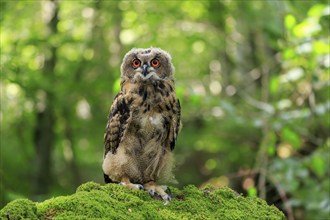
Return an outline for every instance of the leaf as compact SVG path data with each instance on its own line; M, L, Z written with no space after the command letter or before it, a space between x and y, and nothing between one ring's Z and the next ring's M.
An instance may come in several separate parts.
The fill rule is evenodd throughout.
M296 37L301 38L305 37L309 37L315 34L320 31L322 30L321 26L318 22L318 19L311 17L309 18L308 18L299 24L294 27L293 32Z
M257 191L256 187L252 186L254 187L251 187L247 190L248 196L252 197L256 197L257 195Z
M293 15L289 14L285 16L285 22L284 20L285 24L285 27L289 30L290 30L295 26L297 22L296 23L296 19Z
M326 10L326 5L322 4L317 4L312 7L311 8L308 12L308 16L311 17L319 17L323 14L324 10L325 8Z
M278 76L272 76L271 80L270 81L270 93L272 94L276 94L278 92L280 84L280 81Z
M274 156L276 152L276 149L274 145L270 145L269 147L268 145L267 152L269 156Z
M269 156L274 156L276 153L276 140L277 140L276 136L274 132L269 132L268 137L268 143L267 152Z
M290 48L286 48L283 52L283 56L284 60L288 60L294 58L296 55L295 51L293 50L295 49Z
M330 49L328 44L325 42L318 40L319 41L314 41L312 45L313 45L313 51L317 54L326 54L330 53Z
M300 136L295 132L289 128L287 127L285 127L282 131L282 140L287 142L290 143L295 150L299 149L301 147L301 143Z
M321 156L314 156L311 161L311 165L310 163L311 168L316 174L317 176L322 177L325 175L326 170L326 166L325 162Z

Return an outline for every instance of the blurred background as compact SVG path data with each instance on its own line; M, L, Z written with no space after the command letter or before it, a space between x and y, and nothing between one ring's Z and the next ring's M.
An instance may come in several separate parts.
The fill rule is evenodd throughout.
M181 101L183 125L175 150L177 164L176 173L179 188L189 184L200 186L211 184L217 187L228 186L247 196L257 196L278 207L287 215L288 219L326 219L330 212L330 185L329 176L330 140L329 136L330 82L329 71L330 61L329 44L330 8L328 0L290 1L269 0L261 1L105 1L97 0L75 1L64 0L58 1L45 0L41 1L1 1L1 162L0 173L1 207L13 199L25 197L38 201L54 196L74 193L76 187L87 181L104 182L101 166L103 154L103 134L109 109L115 95L119 90L120 63L124 54L133 47L159 47L171 53L176 69L176 92Z

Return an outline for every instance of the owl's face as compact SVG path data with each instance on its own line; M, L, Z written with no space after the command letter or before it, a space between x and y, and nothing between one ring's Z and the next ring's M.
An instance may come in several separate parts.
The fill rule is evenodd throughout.
M125 56L122 63L121 68L121 79L129 79L133 82L147 82L164 79L173 79L174 68L171 61L171 56L166 52L158 48L149 48L145 49L141 48L136 49L134 48L128 52Z

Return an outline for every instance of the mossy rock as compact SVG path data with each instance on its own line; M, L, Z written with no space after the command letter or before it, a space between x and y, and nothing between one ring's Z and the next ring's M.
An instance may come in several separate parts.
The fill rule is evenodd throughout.
M201 190L193 186L187 186L182 190L172 187L169 188L171 194L175 197L165 206L163 201L151 198L146 191L128 189L117 184L108 184L103 186L93 182L89 182L80 186L74 195L56 197L39 203L24 199L15 200L7 204L0 212L1 219L268 219L285 219L284 214L274 206L270 206L264 201L258 198L244 197L238 194L234 191L226 187L217 189L205 188Z

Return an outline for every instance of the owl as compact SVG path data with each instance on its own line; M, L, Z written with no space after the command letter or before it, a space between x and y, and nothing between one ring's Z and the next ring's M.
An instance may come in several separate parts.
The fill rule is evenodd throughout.
M165 191L165 187L159 184L175 181L172 171L173 167L173 157L172 152L175 146L180 127L180 118L181 110L180 103L175 93L174 70L170 54L158 48L152 48L144 49L140 48L138 49L133 49L126 54L121 65L120 91L116 96L111 107L104 135L104 144L105 152L102 166L106 183L115 182L130 188L143 189L147 191L152 195L157 194L165 200L170 200L170 196Z

